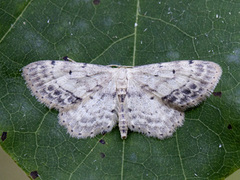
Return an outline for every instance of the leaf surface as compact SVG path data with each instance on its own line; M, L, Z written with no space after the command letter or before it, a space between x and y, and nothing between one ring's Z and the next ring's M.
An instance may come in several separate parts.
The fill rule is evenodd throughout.
M236 1L180 1L176 0L166 1L149 1L145 0L121 1L104 0L60 1L35 1L31 0L9 1L0 1L0 81L0 133L7 132L7 138L0 142L3 148L28 175L35 172L43 179L103 179L222 179L239 168L240 144L240 72L240 45L239 41L240 33L239 13L240 3ZM61 59L66 55L78 62L82 62L106 65L115 64L134 66L167 61L197 59L214 61L223 67L223 75L215 91L221 92L221 96L213 95L197 107L187 111L184 125L176 131L173 137L165 140L159 140L136 133L130 132L126 140L122 140L117 126L111 133L98 136L92 139L79 140L68 135L65 128L59 125L57 120L58 112L54 110L50 110L38 102L25 85L20 69L33 61L44 60Z

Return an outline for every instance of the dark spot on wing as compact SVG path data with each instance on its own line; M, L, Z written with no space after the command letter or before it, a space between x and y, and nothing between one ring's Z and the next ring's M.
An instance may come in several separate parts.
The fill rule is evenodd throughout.
M188 89L185 89L181 92L185 94L190 94L192 92Z
M111 112L116 114L117 113L115 109L111 110Z
M51 62L52 65L55 65L55 61L53 59Z
M122 94L118 96L118 98L120 102L124 102L126 95L124 94Z
M5 141L5 140L7 137L7 132L3 132L1 136L1 140L4 141Z
M130 108L128 108L128 111L131 112L133 110Z
M54 95L58 95L62 94L62 92L58 90L55 90L54 93Z
M38 172L36 171L32 171L30 174L30 177L31 175L32 179L37 179L35 178L39 177Z
M154 98L154 96L150 97L151 100L155 99Z
M193 64L194 63L193 60L189 60L189 64Z
M49 91L53 91L54 89L55 88L51 85L49 85L48 88Z
M213 92L213 95L216 96L221 97L222 96L222 92Z
M193 95L192 93L191 98L193 98L193 99L197 97L198 95L198 93L197 92L193 92Z
M44 82L38 82L40 83L36 84L36 87L40 87L43 86Z
M180 99L180 104L184 104L183 103L188 101L188 100L187 96L184 96L184 97Z
M100 99L104 99L105 95L106 94L102 94Z
M116 93L115 91L112 95L113 99L114 98L116 97Z
M203 85L207 85L209 83L206 81L202 80L199 82Z
M87 63L84 63L82 67L83 68L85 68L87 65Z
M93 99L93 97L91 96L88 97L91 99Z
M81 103L82 99L83 98L78 97L77 96L76 101L80 101Z
M195 89L197 86L195 84L191 84L190 87L191 89Z
M227 128L230 130L232 129L232 125L230 123Z
M177 100L178 99L174 96L173 96L168 100L171 102L173 102Z
M158 75L153 75L156 77L158 77Z
M73 74L72 73L71 69L69 72L69 75Z
M52 100L55 99L51 94L48 94L48 98Z
M57 100L59 104L60 103L64 102L64 98L63 100L60 96Z
M175 70L174 69L172 70L173 74L175 74Z
M141 88L143 89L147 89L145 88L149 86L145 84L146 85L142 85Z
M48 94L46 90L44 89L43 88L40 92L40 93L45 95Z
M35 82L40 80L40 77L37 77L32 80L33 81Z
M70 103L72 103L74 100L75 99L71 96L66 100Z

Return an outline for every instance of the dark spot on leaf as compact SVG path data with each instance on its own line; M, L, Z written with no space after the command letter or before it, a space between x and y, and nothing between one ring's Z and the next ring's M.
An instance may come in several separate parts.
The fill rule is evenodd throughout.
M105 140L101 139L98 141L102 144L105 144L106 143Z
M227 128L230 130L232 129L232 125L230 123Z
M3 132L1 136L1 140L4 141L5 141L5 140L7 137L7 132Z
M106 155L105 154L101 152L100 154L101 158L105 158Z
M221 97L222 96L222 92L213 92L213 95L216 96Z
M68 56L64 56L62 59L66 60L64 61L69 61Z
M93 4L96 5L98 5L100 2L100 0L93 0Z
M32 171L30 174L30 175L33 179L37 179L35 178L39 177L38 172L36 171Z

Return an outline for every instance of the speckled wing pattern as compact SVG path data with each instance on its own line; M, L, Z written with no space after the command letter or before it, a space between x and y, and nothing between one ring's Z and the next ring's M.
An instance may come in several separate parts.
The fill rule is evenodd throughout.
M46 60L32 63L23 68L23 76L29 88L39 101L51 108L56 108L59 112L59 123L67 128L68 133L73 137L82 138L93 137L101 133L109 132L118 123L122 139L126 139L128 129L161 139L171 136L177 128L183 124L184 118L184 110L198 104L211 94L220 79L222 72L221 67L215 63L207 61L192 60L190 61L177 61L139 66L131 68L120 67L118 68L113 68L105 66L65 61Z
M164 63L146 65L132 68L130 74L128 91L129 95L128 99L129 123L129 128L133 131L137 131L161 139L171 136L173 134L177 127L183 125L184 119L184 110L196 106L212 93L220 78L222 73L221 67L215 63L207 61L192 60L190 61L176 61Z

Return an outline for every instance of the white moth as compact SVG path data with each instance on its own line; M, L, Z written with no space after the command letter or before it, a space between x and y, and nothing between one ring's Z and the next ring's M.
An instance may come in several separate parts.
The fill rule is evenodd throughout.
M183 125L184 119L184 112L186 109L197 105L212 93L220 78L222 73L221 67L217 64L212 62L196 60L184 61L178 61L146 65L129 68L122 66L115 68L108 66L90 64L65 61L46 60L32 63L23 68L23 76L26 81L28 87L41 103L43 103L50 108L56 108L59 112L59 123L67 128L68 133L73 137L82 138L93 137L101 133L105 133L110 131L118 124L122 139L126 139L128 129L161 139L171 136L178 127Z

